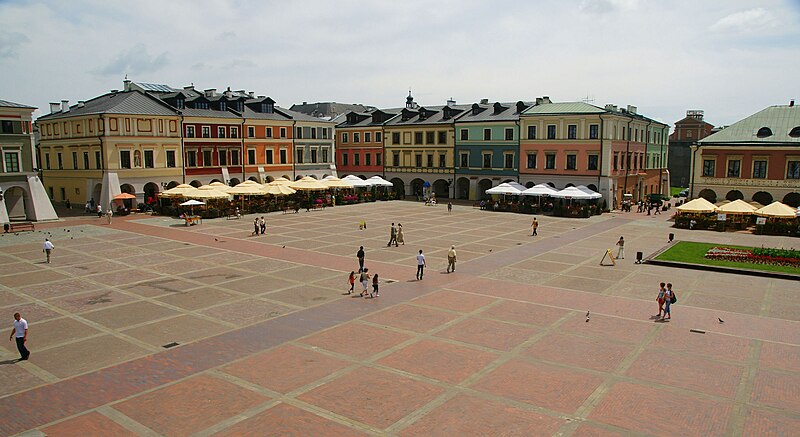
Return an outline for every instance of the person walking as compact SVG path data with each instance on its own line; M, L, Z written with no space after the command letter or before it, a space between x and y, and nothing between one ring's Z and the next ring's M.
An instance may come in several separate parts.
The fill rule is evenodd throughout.
M373 291L370 293L370 297L377 297L379 296L379 276L377 273L373 275L372 280ZM374 296L373 295L374 292Z
M97 204L96 209L96 213L97 211L98 218L102 218L103 213L102 208L100 204Z
M260 226L258 218L254 218L254 224L253 222L254 230L252 235L259 236Z
M664 295L664 313L660 320L664 320L671 319L671 305L675 299L675 295L672 289L672 284L667 282L666 289Z
M397 238L397 243L404 245L404 237L402 224L398 223Z
M659 290L656 301L657 301L658 305L658 313L656 317L661 317L664 310L665 298L666 291L665 284L666 283L662 282L661 281Z
M618 240L616 244L618 247L618 249L616 257L618 259L624 259L624 246L625 242L623 236L621 236L619 240Z
M20 360L28 360L30 353L25 344L27 340L28 328L28 324L26 320L21 317L20 313L14 313L14 319L15 319L9 340L10 341L15 337L17 348L20 354Z
M417 280L421 280L423 279L424 269L425 265L426 267L426 262L425 257L423 254L423 250L419 250L419 252L416 258L417 258L417 271L416 276Z
M360 281L362 285L362 291L360 294L361 298L362 297L366 296L368 292L368 288L369 284L370 276L368 272L368 268L367 270L366 267L360 275Z
M364 270L364 264L365 254L363 246L360 246L360 247L357 253L357 256L359 264L359 273L363 272Z
M348 281L350 285L349 291L347 293L348 295L352 293L354 289L355 277L355 271L351 271L350 275L349 276Z
M54 247L53 243L46 238L43 244L43 252L46 253L46 263L50 263L51 261L51 253L54 248Z
M456 251L454 246L453 244L447 254L448 262L447 273L454 272L455 272L456 256Z
M447 207L448 213L451 213L452 211L452 202L448 201L448 203Z
M392 223L391 226L390 235L390 239L386 247L390 247L393 242L397 248L397 228L396 228L394 223Z
M536 236L539 223L538 222L536 218L534 218L531 224L532 233L531 236Z
M109 208L106 214L107 218L107 224L109 224L110 225L112 223L113 211L111 208Z
M259 223L261 235L264 235L266 232L266 222L264 216L261 216Z

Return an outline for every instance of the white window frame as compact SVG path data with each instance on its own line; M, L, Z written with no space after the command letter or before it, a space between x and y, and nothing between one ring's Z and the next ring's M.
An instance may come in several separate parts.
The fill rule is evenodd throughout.
M22 172L23 167L22 166L22 153L20 149L2 149L3 169L4 173L18 173ZM6 162L6 154L17 155L17 171L12 171L8 170Z

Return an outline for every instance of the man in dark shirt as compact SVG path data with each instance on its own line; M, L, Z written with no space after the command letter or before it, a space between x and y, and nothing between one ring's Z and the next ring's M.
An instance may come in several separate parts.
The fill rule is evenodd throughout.
M364 269L364 262L365 254L363 246L360 246L360 248L357 253L357 256L359 264L359 272L362 272Z

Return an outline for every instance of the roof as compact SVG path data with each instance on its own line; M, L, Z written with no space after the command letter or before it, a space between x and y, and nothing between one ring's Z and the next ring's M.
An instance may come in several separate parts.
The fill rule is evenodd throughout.
M583 114L604 113L609 112L602 108L583 102L562 102L558 103L547 103L536 105L524 111L522 115L539 115L562 114Z
M12 102L3 100L0 100L0 107L24 108L35 109L37 108L35 107L34 107L22 104Z
M258 112L245 105L245 109L241 114L243 118L252 119L275 120L288 121L292 119L280 112L275 111L270 113L262 112Z
M497 113L494 110L494 104L475 104L458 117L457 122L481 122L504 121L514 121L519 119L520 113L517 112L517 102L507 102L503 103L499 103L504 109ZM484 110L476 114L473 114L472 108L476 105ZM526 108L533 106L534 102L523 102Z
M290 108L290 110L315 117L324 117L333 118L339 115L350 111L363 112L373 108L369 106L360 104L348 104L333 102L317 102L313 103L293 104Z
M164 84L158 84L138 82L133 82L145 91L164 92L168 92L166 93L180 91L180 89L176 89Z
M745 143L749 144L758 143L772 144L777 143L787 143L800 144L800 136L793 137L788 134L795 128L800 129L800 106L777 105L769 107L731 125L701 140L700 144L719 143ZM767 128L771 131L771 135L761 137L758 132L763 128Z
M296 121L318 122L333 125L334 123L328 119L320 118L312 116L299 112L288 109L283 108L276 105L275 107L275 111L284 114L288 117Z
M440 107L427 107L421 106L417 108L406 110L411 115L408 119L404 120L402 115L405 108L396 116L387 121L385 125L388 126L428 125L435 124L448 124L452 122L465 111L471 108L471 105L447 105ZM451 117L444 118L445 109L452 112ZM420 120L420 111L425 111L427 116Z
M113 92L102 95L85 102L83 106L73 105L68 112L64 112L60 111L42 116L37 120L42 120L108 113L111 114L137 114L160 115L177 115L176 111L157 99L137 90L130 91Z
M368 127L382 126L389 120L401 111L398 109L376 109L368 112L352 111L341 115L332 121L340 120L339 124L337 124L337 128ZM386 120L382 122L373 122L373 115L378 112L386 114ZM358 122L348 123L347 117L351 112L358 115L360 119Z

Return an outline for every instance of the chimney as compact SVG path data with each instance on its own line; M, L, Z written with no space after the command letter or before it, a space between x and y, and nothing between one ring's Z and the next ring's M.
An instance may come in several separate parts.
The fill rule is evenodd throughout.
M233 94L230 88L231 87L227 87L227 88L224 92L224 96L228 98L231 98Z
M447 106L452 106L456 105L456 102L451 96L450 99L447 100Z
M307 101L303 101L302 104L303 105L307 105Z
M123 85L123 90L126 91L126 92L131 90L131 81L127 79L127 76L126 78L123 82L124 86Z
M216 94L216 89L207 89L205 90L204 91L204 96L207 97L214 97Z
M488 104L489 99L487 98L485 98L480 100L480 104L484 105Z
M56 102L51 102L49 103L50 107L50 114L55 113L60 111L60 103Z
M68 100L62 100L61 103L61 112L64 113L69 112L70 109Z
M255 95L253 91L251 91L247 93L251 99L254 98Z
M549 97L550 96L543 96L542 99L542 103L548 103L546 104L552 103Z
M184 88L183 89L187 91L194 91L194 89L195 89L193 85L189 85L191 86L184 86Z
M78 101L77 106L79 108L81 108L85 106L85 101Z
M267 97L263 95L262 95L258 95L257 98L259 99L263 99Z
M795 103L795 100L793 99L791 99L789 105L789 107L793 107Z
M628 105L627 106L627 112L634 114L636 114L638 109L636 106Z

